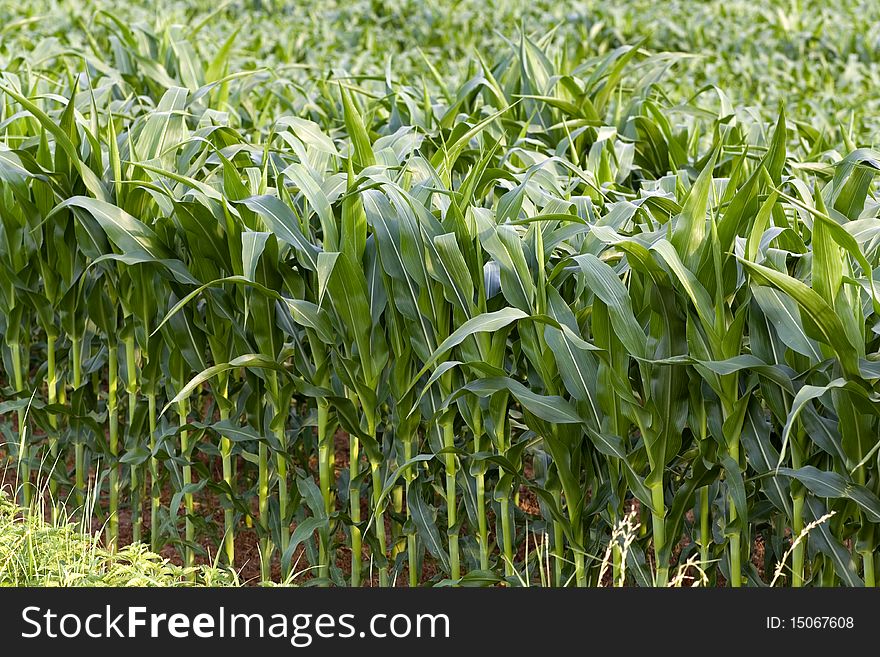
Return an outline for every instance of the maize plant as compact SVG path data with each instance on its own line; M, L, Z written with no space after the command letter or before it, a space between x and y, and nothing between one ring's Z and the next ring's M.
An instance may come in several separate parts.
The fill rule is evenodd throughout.
M2 28L0 69L0 428L6 475L26 509L51 499L52 514L103 529L107 551L143 541L155 552L171 547L187 573L214 561L237 570L258 561L257 580L337 586L607 586L665 586L694 562L713 586L875 586L880 506L880 155L872 149L871 53L865 40L837 44L863 88L828 95L832 80L787 59L779 66L804 89L783 107L778 79L754 111L733 104L752 90L763 53L697 70L687 47L739 48L735 29L718 33L717 15L676 38L676 2L651 35L622 8L560 18L544 1L517 12L509 2L489 2L508 34L491 36L482 5L466 0L456 11L437 9L436 33L396 24L415 10L406 1L398 13L357 2L337 15L298 3L163 3L164 17L106 0L65 13L0 6L15 21ZM746 35L789 34L805 49L821 20L847 25L847 14L821 9L750 22ZM852 93L864 94L865 111L840 121ZM619 528L636 526L641 530L622 542ZM829 72L843 65L823 50Z

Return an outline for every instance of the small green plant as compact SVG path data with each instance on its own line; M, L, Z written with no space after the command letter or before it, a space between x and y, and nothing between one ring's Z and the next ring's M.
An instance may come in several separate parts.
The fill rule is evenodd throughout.
M111 552L103 546L99 536L93 536L57 512L54 519L45 520L36 508L27 513L15 504L4 492L0 493L0 586L234 586L240 584L233 570L201 566L185 568L177 566L149 550L144 543L135 543Z

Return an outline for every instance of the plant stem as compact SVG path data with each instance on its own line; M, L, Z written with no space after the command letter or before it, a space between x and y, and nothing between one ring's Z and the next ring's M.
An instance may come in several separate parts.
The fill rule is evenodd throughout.
M870 548L858 551L862 561L865 586L871 588L876 586L874 566L874 554ZM865 466L860 466L855 474L856 481L860 486L865 486L867 482L867 475ZM859 516L861 527L866 527L870 526L870 521L865 516L864 510L859 509ZM862 454L860 452L859 456L861 461Z
M194 566L194 553L192 547L194 539L194 526L191 518L194 512L193 497L191 492L185 492L184 497L184 504L186 513L185 522L185 538L186 544L184 552L184 566L189 567ZM183 467L183 484L185 489L192 485L192 471L188 430L180 430L181 453L185 463ZM187 398L178 403L179 422L181 426L187 424L189 405Z
M447 520L450 561L450 577L454 580L460 579L461 575L459 552L459 540L456 515L457 510L456 491L456 459L454 453L445 454ZM443 422L443 443L444 449L454 448L454 431L453 420L449 418Z
M485 490L485 470L481 468L475 475L476 485L476 507L478 526L478 539L480 555L480 570L489 570L489 545ZM481 451L483 430L481 413L479 409L474 414L475 432L474 430L473 453L477 454Z
M130 334L125 340L128 404L128 421L129 439L133 438L132 434L137 401L137 394L138 384L137 380L135 343L134 336ZM132 538L133 542L140 542L142 538L142 530L141 501L139 481L139 468L138 464L131 464L130 470L131 510Z
M513 536L510 518L509 498L499 499L501 519L502 531L502 544L505 566L504 568L505 576L514 576L513 560L514 556L513 547Z
M49 422L51 430L49 437L50 455L50 475L49 480L50 502L52 506L52 521L54 525L58 522L59 510L57 495L58 483L54 472L58 464L58 416L52 411L49 415ZM58 403L58 385L55 347L56 339L52 334L47 334L47 368L48 402L51 406Z
M703 486L700 490L700 543L701 565L704 569L708 567L709 559L709 553L712 539L711 534L709 508L710 504L709 497L709 486Z
M804 528L804 512L805 492L802 486L797 485L798 491L793 495L792 518L792 529L791 540L793 541L800 535ZM806 537L794 547L792 554L792 587L799 588L803 586L804 580L804 572ZM802 455L800 441L796 439L792 443L791 447L792 459L792 466L795 470L802 466Z
M263 537L261 541L261 581L268 582L271 578L271 556L274 549L269 533L269 514L268 491L269 484L268 447L263 439L258 446L258 495L259 523L263 533Z
M17 413L19 438L19 474L21 493L22 508L29 511L31 501L31 477L29 461L29 447L26 440L27 434L25 424L26 409L19 409ZM17 392L22 392L24 388L24 380L22 368L21 347L18 343L9 344L12 357L13 376Z
M276 469L278 489L279 518L280 522L280 552L284 552L289 544L290 532L290 525L288 515L289 493L288 484L287 439L283 422L275 431L276 439L282 448L276 454ZM288 569L284 567L282 575L286 576Z
M376 515L375 520L375 533L377 542L382 552L381 556L383 560L387 560L387 553L385 523L385 514L380 508L380 500L383 487L380 464L376 462L371 462L372 492L373 490L373 511ZM389 578L387 566L381 563L377 563L380 587L387 587L389 583Z
M323 399L319 399L317 407L317 423L319 482L325 513L329 521L333 507L332 488L332 470L333 438L328 432L329 418L329 403ZM329 528L320 532L319 553L319 577L329 581L330 569L330 533Z
M866 550L861 553L863 564L863 570L865 585L867 587L876 587L876 583L874 563L874 553L870 550Z
M803 586L804 561L805 556L804 545L804 541L802 541L794 547L792 554L792 587L799 588ZM795 496L793 500L792 541L802 532L804 527L803 516L804 496L801 494Z
M554 585L560 587L564 585L563 571L564 567L564 537L562 524L557 521L553 521L553 527L555 555L554 562ZM561 501L557 500L557 504Z
M419 574L417 571L418 559L416 537L415 533L411 533L407 535L407 557L409 585L412 589L419 585ZM407 470L404 474L405 482L405 491L407 511L407 518L411 519L410 506L409 504L411 484L415 477L413 470L413 466L409 466ZM406 437L404 444L404 457L406 461L412 459L414 454L416 441L415 432Z
M362 542L361 529L355 525L361 521L360 506L360 488L357 479L359 472L359 440L352 434L349 439L349 463L350 487L349 491L350 515L353 524L351 528L351 587L359 587L361 583L361 577L362 561L361 556Z
M502 545L505 576L509 577L514 575L514 570L513 561L514 557L513 544L514 539L509 504L510 500L507 496L499 500L501 518L502 536ZM507 419L499 419L499 427L496 429L498 438L498 453L504 454L507 448L505 436L505 428L502 423Z
M227 564L231 566L235 564L234 523L235 511L230 501L228 508L224 509L224 530L223 547ZM232 467L232 442L227 436L221 436L220 447L223 479L226 485L231 496L234 490L234 479ZM218 402L221 422L229 419L229 410L225 402ZM219 395L225 400L227 393L226 379L224 378Z
M85 504L85 481L84 444L78 440L74 446L75 490L75 496L77 507L81 509L81 514L84 519L86 515ZM82 381L81 360L81 349L82 345L81 338L73 337L71 340L71 351L72 387L74 391L79 389Z
M108 391L107 404L109 419L109 445L111 465L109 477L109 516L107 541L109 549L115 551L118 547L118 532L119 472L118 455L119 449L117 395L118 383L118 350L114 336L109 339L108 350Z
M281 443L282 449L276 455L276 465L278 484L278 497L280 528L280 550L282 554L286 551L290 537L290 525L288 517L288 510L289 494L287 480L287 449L285 431L282 425L276 432L276 438ZM287 577L289 570L289 566L287 567L282 567L282 576Z
M730 536L730 585L734 588L740 588L742 581L741 558L741 531L739 530ZM733 440L729 446L731 459L738 464L739 460L739 442ZM732 497L729 503L729 520L732 524L737 518L736 508Z
M268 380L272 402L276 415L277 425L274 430L275 436L280 447L275 456L275 461L278 484L278 498L280 525L279 531L280 537L280 552L284 553L289 543L290 533L287 508L289 499L287 468L287 438L285 430L285 419L282 414L289 410L289 404L285 410L285 405L281 399L277 376L275 372L268 372ZM282 565L282 577L287 577L289 568Z
M652 523L654 547L656 567L656 579L655 586L660 587L665 587L668 581L668 564L661 562L661 556L664 550L666 544L665 511L665 507L663 487L663 481L661 477L660 481L651 484L652 504L654 508L652 512Z
M621 548L616 540L615 543L612 547L612 586L616 586L620 583L623 570L623 556Z
M554 520L552 524L553 529L554 551L554 582L555 586L562 586L566 583L563 578L565 546L562 526L558 521ZM562 509L563 505L562 494L560 490L553 490L552 495L557 508Z
M159 512L161 504L161 489L159 479L159 463L155 455L157 434L157 409L156 394L152 390L147 394L148 402L150 445L150 466L151 492L151 516L150 539L151 550L158 553L159 547Z
M614 540L611 553L612 559L612 570L611 587L617 586L621 579L622 557L623 557L620 544L618 540ZM622 481L619 459L613 458L608 462L610 476L612 481ZM619 502L617 507L609 503L608 510L615 523L624 516L623 502ZM616 426L612 429L612 433L616 433ZM603 583L599 581L597 585L601 587ZM616 420L612 420L616 424Z
M730 536L730 558L731 588L740 588L742 580L741 569L741 537L738 532ZM731 501L730 516L731 521L736 519L736 512Z
M391 529L392 529L391 540L391 559L394 560L398 554L402 552L404 543L402 530L403 530L402 524L396 520L392 520ZM397 484L392 490L391 494L392 506L397 517L399 517L403 510L403 487Z
M575 577L577 587L582 588L587 587L587 582L584 555L579 551L574 551Z
M480 566L481 570L489 570L489 550L488 525L485 502L485 474L479 471L476 476L476 487L477 505L480 558Z

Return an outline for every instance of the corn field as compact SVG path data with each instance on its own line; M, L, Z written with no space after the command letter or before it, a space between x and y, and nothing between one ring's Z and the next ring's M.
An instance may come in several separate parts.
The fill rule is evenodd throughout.
M206 561L241 567L237 538L253 534L259 544L260 580L342 586L663 586L697 568L712 586L875 586L880 536L880 199L875 181L875 47L863 31L846 43L825 43L823 66L791 63L822 26L849 23L846 15L792 11L779 39L796 42L788 65L754 74L729 60L702 66L666 22L650 43L612 12L592 23L535 2L520 13L501 2L495 19L469 0L438 18L449 42L438 47L417 2L392 11L368 2L318 11L299 3L162 3L154 12L108 2L37 3L31 11L0 2L7 21L0 37L0 439L6 475L24 509L48 498L51 513L91 519L111 551L130 541L175 551L185 569ZM456 37L456 10L475 17ZM748 89L768 89L755 110Z

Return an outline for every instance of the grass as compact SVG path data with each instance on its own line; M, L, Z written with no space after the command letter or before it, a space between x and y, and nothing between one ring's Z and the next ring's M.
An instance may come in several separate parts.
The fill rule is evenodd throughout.
M127 510L134 537L157 551L172 545L190 569L211 536L224 564L236 565L235 535L256 532L266 583L276 561L286 582L305 569L322 585L600 585L606 580L638 586L682 585L695 570L701 585L760 586L779 583L783 567L792 586L874 586L880 516L878 218L873 4L778 3L771 11L742 3L586 5L569 17L545 3L463 3L454 12L407 3L390 10L363 3L315 8L298 3L165 3L153 11L101 1L67 13L36 3L25 10L0 5L14 20L0 51L0 318L3 436L27 509L44 479L52 500L73 500L106 528L106 554L123 554L118 519ZM222 506L222 521L197 501L207 494ZM71 512L55 503L53 527ZM93 484L98 503L83 505Z
M95 587L102 586L226 586L238 584L234 573L225 569L203 566L188 568L176 566L149 550L144 544L133 544L116 551L109 551L101 545L100 540L65 519L49 522L37 512L26 514L9 499L5 492L0 492L0 571L0 586Z

